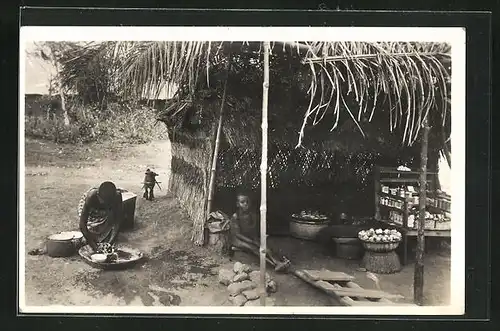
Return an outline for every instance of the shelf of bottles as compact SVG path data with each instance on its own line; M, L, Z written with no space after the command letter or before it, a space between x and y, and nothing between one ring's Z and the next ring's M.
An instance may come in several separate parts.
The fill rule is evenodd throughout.
M387 223L405 228L409 230L416 230L419 213L419 189L418 184L419 172L401 172L402 174L398 176L399 172L395 169L388 168L379 168L377 174L375 186L376 208L376 218ZM437 190L427 190L424 230L447 231L451 230L451 219L450 215L451 203L451 197L444 192ZM380 170L385 169L385 173ZM384 174L389 176L383 177Z

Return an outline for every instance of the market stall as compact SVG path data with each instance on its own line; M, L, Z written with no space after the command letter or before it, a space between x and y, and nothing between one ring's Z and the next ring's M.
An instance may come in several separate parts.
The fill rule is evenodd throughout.
M375 219L388 225L399 229L403 235L403 251L402 256L403 264L406 264L408 260L408 237L417 237L417 224L419 209L419 184L421 172L417 171L412 171L407 168L375 167L375 174L374 182L375 192ZM427 171L427 179L429 188L426 193L425 214L425 224L424 228L426 237L451 237L451 197L446 193L436 189L436 172Z

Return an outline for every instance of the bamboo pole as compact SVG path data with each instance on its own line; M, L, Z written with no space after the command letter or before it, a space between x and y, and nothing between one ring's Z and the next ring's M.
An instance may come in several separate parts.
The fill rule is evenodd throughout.
M266 231L267 221L266 217L267 207L267 169L268 119L268 100L269 78L269 56L270 42L264 42L264 75L263 90L262 113L262 147L261 170L261 195L260 218L260 285L261 289L260 298L262 307L266 305L266 266L267 236Z
M223 114L227 88L231 58L229 57L228 61L226 65L226 79L224 85L223 95L222 97L219 117L217 129L216 134L215 144L213 153L211 169L209 187L207 200L206 217L207 218L211 211L213 203L213 197L215 188L215 184L217 161L220 144L220 138L222 130Z
M429 129L428 116L424 118L423 125L423 132L421 150L420 184L419 205L419 217L417 225L417 241L416 260L414 272L414 302L418 305L423 305L424 298L423 294L424 276L424 260L425 238L424 228L425 226L426 196L427 186L427 172L428 150L428 141Z

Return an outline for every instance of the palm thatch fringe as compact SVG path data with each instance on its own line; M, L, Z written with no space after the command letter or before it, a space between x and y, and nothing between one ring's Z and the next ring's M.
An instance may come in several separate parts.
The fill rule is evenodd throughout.
M339 124L338 120L341 104L364 136L361 124L362 118L368 117L368 122L372 119L376 108L388 98L389 108L389 130L392 131L399 126L405 127L402 138L404 144L411 146L418 138L422 122L428 115L429 111L434 110L441 113L441 121L440 125L444 126L447 119L450 74L449 59L449 44L387 43L350 43L340 42L335 44L317 43L310 46L314 55L303 60L311 69L310 103L305 115L299 138L298 147L302 142L305 127L309 124L316 125L324 118L333 103L333 131ZM356 107L349 107L349 100L355 100Z

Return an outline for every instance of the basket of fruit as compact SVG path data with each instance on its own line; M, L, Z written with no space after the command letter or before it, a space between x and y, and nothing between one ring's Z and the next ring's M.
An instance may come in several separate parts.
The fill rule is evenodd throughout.
M311 240L315 239L321 230L325 229L330 224L330 220L327 216L320 213L316 211L303 211L296 214L292 214L292 218L290 224L290 234L294 237L302 239Z
M394 229L390 230L388 229L374 229L372 228L368 230L363 230L358 233L358 237L361 241L365 249L369 251L378 252L387 252L394 251L399 245L402 239L402 236L400 232Z

